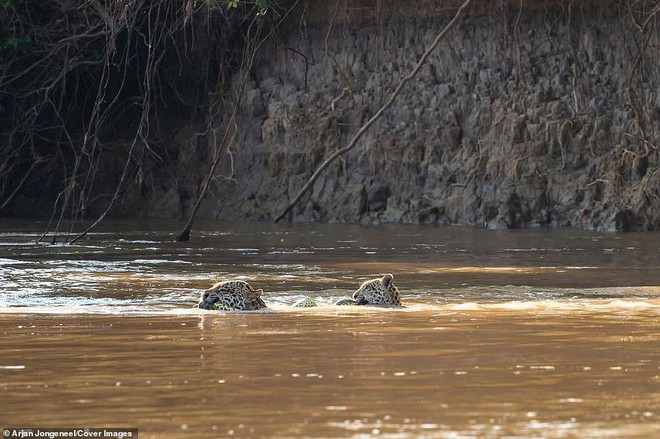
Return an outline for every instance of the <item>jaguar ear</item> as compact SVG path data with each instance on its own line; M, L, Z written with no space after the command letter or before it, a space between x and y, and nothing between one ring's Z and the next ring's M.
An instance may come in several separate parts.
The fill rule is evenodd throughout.
M391 274L386 274L381 278L381 282L385 288L389 288L391 284L393 279L393 275Z
M257 297L261 297L262 293L263 295L263 291L262 289L258 289L253 292L255 292Z

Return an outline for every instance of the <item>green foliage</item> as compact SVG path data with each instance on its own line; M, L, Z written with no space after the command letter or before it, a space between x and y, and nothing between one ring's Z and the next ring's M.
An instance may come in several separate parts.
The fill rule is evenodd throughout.
M25 0L0 0L0 5L5 9L12 9L17 5L21 5L23 4Z
M19 51L24 52L27 45L29 45L32 41L31 35L25 35L22 37L12 37L0 38L0 51L11 49ZM6 1L8 0L1 0Z
M238 6L242 3L240 2L245 3L247 2L244 0L228 0L228 8L231 9L238 8ZM261 9L261 13L267 10L267 0L255 0L255 4Z
M14 36L16 35L8 36L2 36L10 31L5 31L6 25L2 17L10 17L14 14L7 13L10 11L15 11L17 6L25 4L25 0L0 0L0 26L0 52L7 50L19 51L24 53L27 45L28 45L33 41L30 35Z

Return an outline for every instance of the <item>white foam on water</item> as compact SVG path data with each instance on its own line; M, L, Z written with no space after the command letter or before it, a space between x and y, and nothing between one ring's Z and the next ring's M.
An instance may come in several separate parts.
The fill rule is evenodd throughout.
M316 301L318 306L305 308L292 307L292 303L268 302L268 308L256 311L208 311L195 308L196 296L172 293L160 296L149 296L141 300L127 299L67 297L53 298L50 304L35 306L9 306L5 301L1 302L0 314L99 314L122 315L199 315L209 316L239 313L255 314L264 313L289 313L335 315L352 315L382 313L432 313L436 315L455 316L476 314L485 316L494 315L536 314L540 315L555 314L573 314L596 313L606 315L614 313L627 314L643 312L660 315L660 299L602 300L593 299L522 301L499 303L480 303L474 302L439 304L413 303L400 307L362 306L335 306L332 301Z

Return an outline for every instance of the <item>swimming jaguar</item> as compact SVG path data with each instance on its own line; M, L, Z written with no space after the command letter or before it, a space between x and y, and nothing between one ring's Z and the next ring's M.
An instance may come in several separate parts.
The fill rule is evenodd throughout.
M226 311L235 310L259 310L267 307L261 297L263 289L255 289L248 283L244 281L236 280L217 283L210 288L202 292L198 307L202 309L211 310L222 310Z
M353 293L352 298L347 298L341 299L334 305L386 305L401 306L400 294L397 288L393 283L393 275L389 274L385 274L384 276L363 282L359 288ZM294 303L293 307L313 307L318 305L311 299L306 297Z
M202 309L231 311L232 310L259 310L267 307L261 297L263 291L259 289L254 289L248 282L237 280L231 281L219 282L203 292L197 306ZM400 294L397 288L393 283L393 277L390 273L381 277L366 281L353 293L352 298L343 298L337 301L334 305L390 305L401 306ZM307 297L295 302L293 307L311 307L318 306L311 298Z

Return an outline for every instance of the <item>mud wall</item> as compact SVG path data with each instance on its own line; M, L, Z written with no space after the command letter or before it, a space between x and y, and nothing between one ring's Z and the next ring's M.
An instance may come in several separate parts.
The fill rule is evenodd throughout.
M652 230L660 227L658 158L660 111L659 40L650 2L592 2L529 2L515 2L476 2L469 14L451 32L393 106L349 154L329 167L289 218L295 221L439 223L481 225L489 228L550 227L579 227L601 230ZM243 99L236 143L223 164L202 214L220 218L270 219L278 214L328 153L347 144L351 136L378 109L455 11L455 2L402 1L367 2L309 2L299 9L280 37L261 51Z

